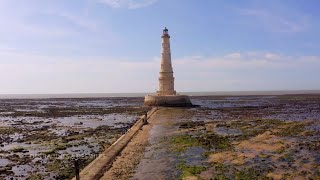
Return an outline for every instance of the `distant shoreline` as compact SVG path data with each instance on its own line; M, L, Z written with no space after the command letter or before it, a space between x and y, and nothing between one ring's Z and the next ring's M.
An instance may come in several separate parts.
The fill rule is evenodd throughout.
M72 93L68 93L64 94L0 94L0 99L44 99L67 98L98 98L119 97L143 97L148 94L155 94L153 93L78 93L70 94ZM302 95L315 94L320 95L320 90L276 90L274 91L227 91L205 92L181 92L178 94L183 94L193 96L252 96L275 95Z

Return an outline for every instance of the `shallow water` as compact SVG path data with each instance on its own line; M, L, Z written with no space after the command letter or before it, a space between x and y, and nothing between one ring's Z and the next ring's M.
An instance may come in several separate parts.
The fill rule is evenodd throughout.
M237 97L216 97L202 98L192 97L192 100L191 98L193 104L200 105L201 107L214 108L219 108L238 107L243 107L252 106L256 107L259 106L272 105L278 102L278 100L276 96L241 96Z
M320 120L320 95L293 95L291 96L250 96L228 97L192 97L192 102L200 106L199 110L203 111L205 110L209 111L206 116L210 119L228 119L255 118L275 119L292 121L311 120Z
M205 160L206 158L202 155L207 151L203 148L199 147L192 147L187 150L186 151L181 157L183 159L184 159L186 164L193 166L206 166Z
M12 163L10 160L6 159L4 159L0 158L0 166L5 166Z

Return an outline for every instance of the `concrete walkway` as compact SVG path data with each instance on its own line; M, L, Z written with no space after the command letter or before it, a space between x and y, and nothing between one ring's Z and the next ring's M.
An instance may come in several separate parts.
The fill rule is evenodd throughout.
M121 155L116 158L112 166L104 175L101 179L107 180L118 179L137 179L142 180L172 179L176 179L179 175L175 167L178 162L178 157L169 150L169 145L168 140L170 140L170 136L174 135L178 128L175 124L180 121L185 111L184 109L174 108L161 108L148 120L149 124L143 127L143 130L138 132L138 133L128 144L121 153Z

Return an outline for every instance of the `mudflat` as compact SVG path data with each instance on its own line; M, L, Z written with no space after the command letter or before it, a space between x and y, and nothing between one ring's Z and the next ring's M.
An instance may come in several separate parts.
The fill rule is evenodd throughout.
M201 106L192 108L160 108L149 120L149 124L143 127L116 159L109 170L104 174L103 179L265 179L269 178L280 179L301 178L319 179L320 173L320 95L284 95L282 96L197 96L191 97L192 103ZM64 99L0 99L0 136L1 140L0 155L0 179L8 178L31 179L67 179L74 176L73 159L81 158L81 169L85 166L108 147L135 122L137 118L151 108L143 107L143 98L68 98Z
M160 108L149 120L149 124L143 128L115 161L113 167L105 173L104 179L266 179L270 178L277 179L289 179L293 178L304 179L315 179L320 178L320 95L291 95L289 96L253 96L231 97L193 97L193 102L203 103L201 107L193 108Z
M70 179L75 175L74 160L79 159L81 169L88 164L122 135L127 129L131 127L136 120L150 108L142 106L143 98L109 98L71 98L49 99L0 99L0 139L1 143L0 152L0 179Z

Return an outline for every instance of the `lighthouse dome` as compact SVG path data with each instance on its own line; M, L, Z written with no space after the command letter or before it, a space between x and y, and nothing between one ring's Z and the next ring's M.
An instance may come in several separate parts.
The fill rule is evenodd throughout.
M163 34L168 34L168 29L165 27L163 31Z

